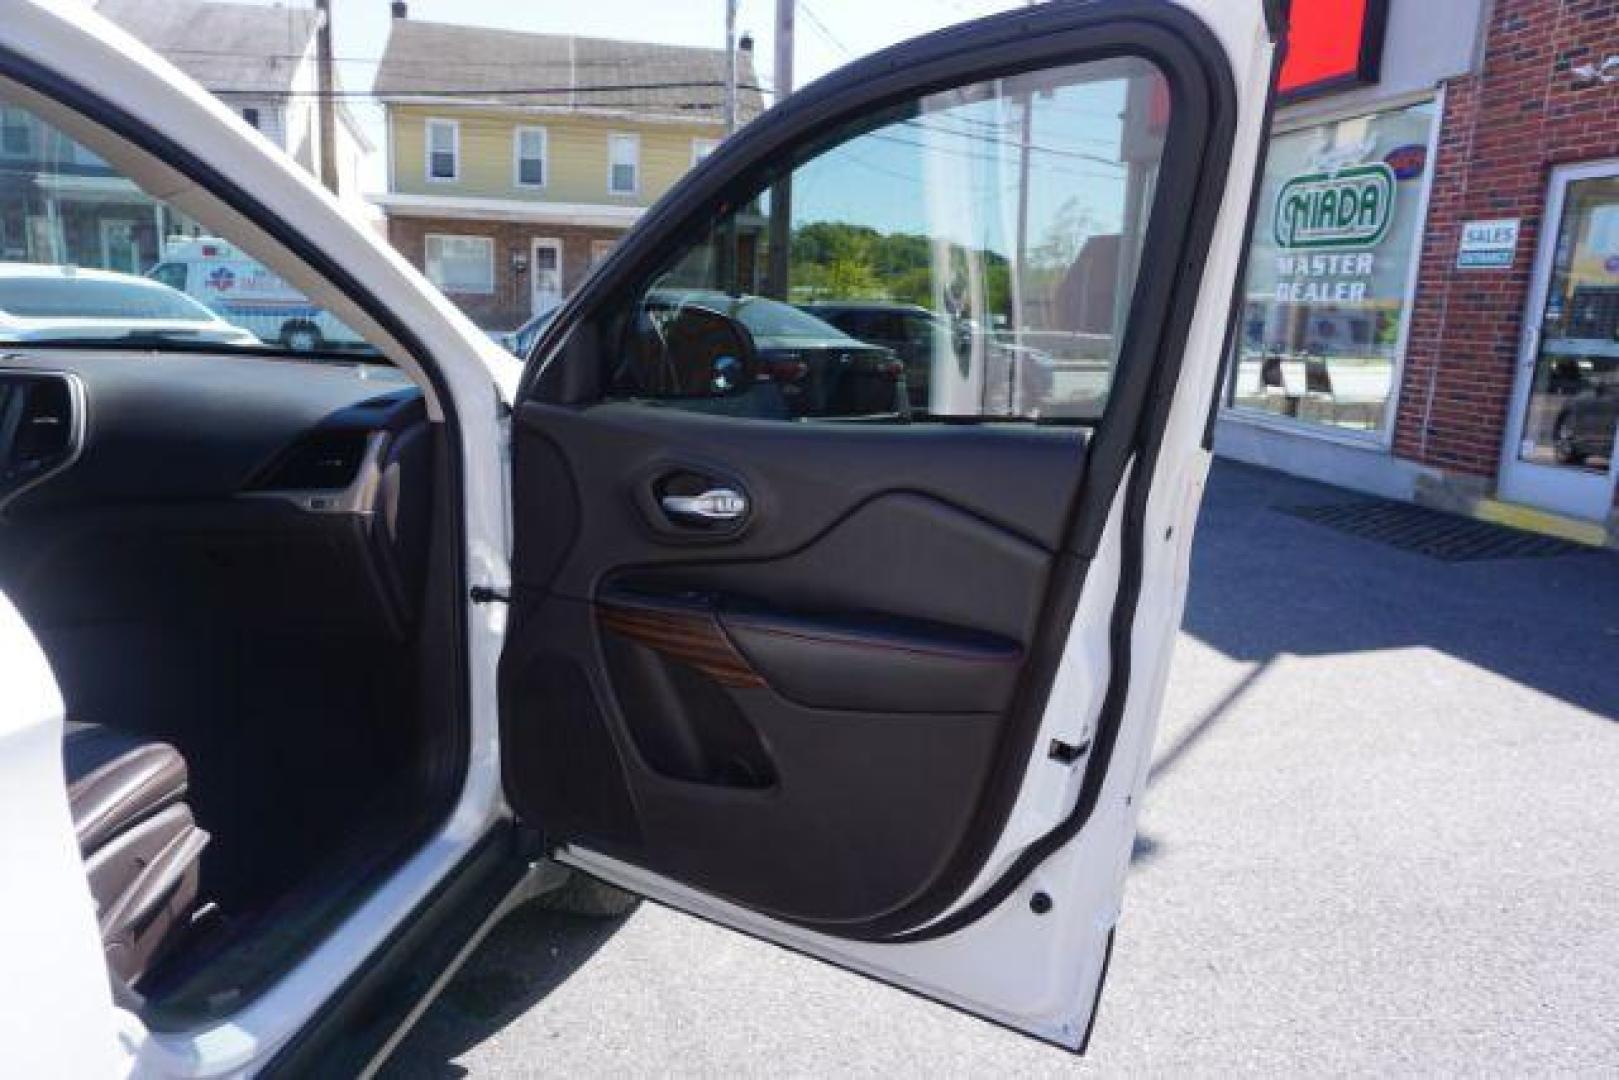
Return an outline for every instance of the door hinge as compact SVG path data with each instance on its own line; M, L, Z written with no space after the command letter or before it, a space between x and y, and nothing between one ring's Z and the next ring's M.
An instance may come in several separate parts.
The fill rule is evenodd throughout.
M482 585L474 585L469 591L469 595L472 602L478 604L499 603L510 604L510 598L509 593L490 586Z

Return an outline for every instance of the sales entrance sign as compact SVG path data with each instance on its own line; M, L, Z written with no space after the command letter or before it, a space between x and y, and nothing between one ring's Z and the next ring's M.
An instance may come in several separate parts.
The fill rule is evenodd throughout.
M1513 265L1520 227L1520 219L1492 219L1463 222L1456 262L1457 269L1486 269L1509 268Z

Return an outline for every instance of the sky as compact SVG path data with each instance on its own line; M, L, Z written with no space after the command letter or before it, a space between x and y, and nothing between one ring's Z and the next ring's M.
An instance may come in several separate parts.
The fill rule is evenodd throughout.
M409 0L410 18L529 31L724 48L726 0ZM800 87L858 57L922 33L1022 4L1022 0L798 0L794 57L795 83ZM369 90L386 43L390 20L388 0L333 0L333 51L339 62L339 76L347 90ZM775 0L739 0L738 33L750 32L755 40L755 66L762 85L773 88ZM382 146L380 109L362 108L355 112L378 146ZM369 186L382 188L381 160ZM298 0L289 6L311 6L309 0Z

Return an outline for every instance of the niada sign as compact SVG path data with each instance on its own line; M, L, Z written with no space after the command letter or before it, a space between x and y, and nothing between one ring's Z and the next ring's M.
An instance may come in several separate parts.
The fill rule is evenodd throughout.
M1276 198L1273 225L1275 243L1284 250L1361 248L1374 246L1384 238L1392 221L1397 179L1391 166L1378 162L1342 168L1334 172L1319 172L1294 176L1283 184Z

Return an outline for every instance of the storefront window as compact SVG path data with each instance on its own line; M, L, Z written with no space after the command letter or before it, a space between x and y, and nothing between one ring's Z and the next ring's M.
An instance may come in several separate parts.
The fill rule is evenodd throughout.
M1244 290L1245 299L1230 392L1231 405L1346 431L1377 435L1385 424L1387 402L1396 389L1409 286L1422 235L1424 182L1434 104L1421 104L1284 132L1271 141Z

